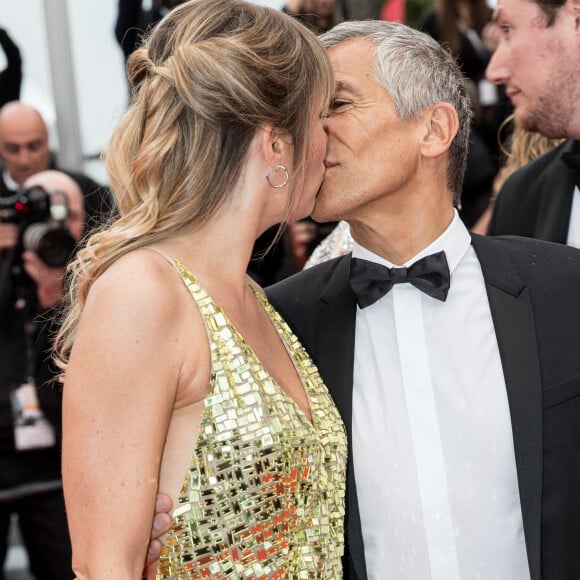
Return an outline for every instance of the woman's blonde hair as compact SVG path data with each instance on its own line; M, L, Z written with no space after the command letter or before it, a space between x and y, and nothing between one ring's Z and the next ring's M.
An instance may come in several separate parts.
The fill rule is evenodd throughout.
M553 139L545 136L537 132L532 132L525 129L516 124L514 118L514 114L510 114L501 124L498 131L498 142L505 159L500 172L499 177L494 184L494 188L498 191L509 176L517 170L545 153L562 142L564 139ZM502 133L512 127L508 137L503 140Z
M119 218L104 230L92 236L69 268L69 281L63 319L57 339L56 354L61 368L65 367L88 292L95 279L124 254L205 222L224 204L241 175L249 145L258 127L270 124L293 143L294 159L287 212L291 211L292 201L304 182L312 120L326 108L333 90L332 68L325 51L312 32L292 18L276 10L240 0L191 0L172 10L153 30L142 46L128 59L128 75L132 93L131 104L112 135L105 156L111 187L118 206Z

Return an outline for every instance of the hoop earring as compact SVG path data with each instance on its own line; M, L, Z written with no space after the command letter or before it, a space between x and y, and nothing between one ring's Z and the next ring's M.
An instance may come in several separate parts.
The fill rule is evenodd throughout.
M266 179L270 187L278 189L284 187L288 184L289 180L289 175L288 171L284 165L278 165L275 169L272 170L266 175ZM279 184L276 185L271 182L271 174L275 175L280 172L284 173L283 181Z

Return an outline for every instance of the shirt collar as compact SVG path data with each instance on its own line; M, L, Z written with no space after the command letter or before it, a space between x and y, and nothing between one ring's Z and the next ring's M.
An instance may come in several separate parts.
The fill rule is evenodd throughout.
M7 189L13 192L21 191L23 189L22 188L18 183L13 180L7 170L4 167L3 171L2 176Z
M408 267L418 260L428 255L441 251L445 252L451 274L465 255L471 243L471 237L467 229L460 218L456 209L454 209L454 215L450 224L442 234L430 244L401 266ZM360 258L381 264L391 268L397 266L362 246L353 240L353 248L352 253L353 257Z

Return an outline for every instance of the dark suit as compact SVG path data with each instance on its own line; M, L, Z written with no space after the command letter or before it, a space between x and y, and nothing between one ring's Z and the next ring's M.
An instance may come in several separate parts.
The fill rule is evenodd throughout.
M518 238L486 238L473 235L473 244L482 268L495 327L508 394L525 537L532 580L571 580L580 576L580 251L559 245ZM270 300L292 327L313 357L340 411L350 436L351 426L356 303L348 283L349 261L349 255L322 264L285 280L267 289ZM345 578L366 579L363 543L352 460L349 455L347 474L347 497Z
M569 139L512 174L505 183L495 203L493 214L488 231L488 235L520 235L565 244L567 239L575 181L574 175L561 158L562 153L572 152L579 144Z

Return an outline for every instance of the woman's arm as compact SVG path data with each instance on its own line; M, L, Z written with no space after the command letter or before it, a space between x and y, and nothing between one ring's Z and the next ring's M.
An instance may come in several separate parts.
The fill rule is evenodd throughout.
M142 252L124 257L100 278L90 292L66 374L63 399L63 481L73 549L73 568L78 578L123 580L141 578L153 516L162 451L177 392L182 361L180 309L185 291L162 258L152 260Z

